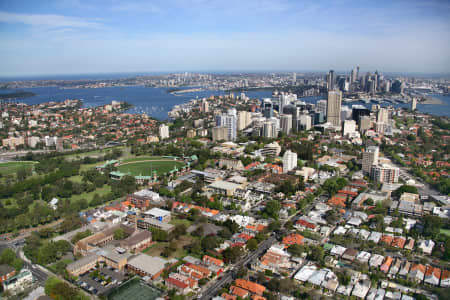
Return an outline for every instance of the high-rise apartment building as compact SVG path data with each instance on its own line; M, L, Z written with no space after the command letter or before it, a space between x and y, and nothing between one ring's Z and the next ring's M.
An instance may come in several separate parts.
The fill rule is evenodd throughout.
M167 125L163 124L162 123L159 127L159 135L161 139L165 139L169 138L169 127Z
M205 99L203 99L202 102L201 108L202 112L208 113L209 111L209 105L207 100Z
M292 128L292 115L288 114L284 114L280 116L280 130L284 133L288 135L291 132Z
M377 122L388 123L389 119L389 112L387 108L381 108L378 110L377 117Z
M223 141L221 140L227 141L228 139L228 129L225 127L214 127L212 130L212 137L213 141Z
M302 114L299 118L299 126L304 130L310 130L312 126L312 119L310 115Z
M370 146L366 148L365 152L363 152L362 164L362 168L363 172L371 174L370 173L370 172L372 165L376 165L378 164L379 152L379 147L375 146Z
M251 123L252 122L251 117L251 113L246 111L238 111L237 116L237 130L242 130L248 127Z
M340 91L329 91L328 93L327 110L327 122L331 123L334 126L341 126L341 110L342 96L342 92Z
M327 100L323 99L319 100L318 100L316 104L316 111L318 112L322 112L324 117L325 115L326 117L327 111Z
M411 110L414 110L412 111L416 110L417 102L417 98L414 97L411 102Z
M359 125L359 129L360 133L364 134L364 133L372 127L372 122L370 116L362 116L360 119Z
M396 167L386 164L383 164L379 165L373 165L370 171L370 176L375 182L380 183L388 183L390 184L399 182L398 181L400 171L398 167Z
M286 173L296 168L297 166L297 153L288 150L284 153L283 158L283 173Z
M347 136L353 134L356 130L356 122L353 120L345 120L343 124L343 136Z
M226 114L218 115L216 118L216 126L221 127L226 127L227 129L227 139L228 141L232 141L236 140L237 136L237 114L236 109L229 109L227 113Z

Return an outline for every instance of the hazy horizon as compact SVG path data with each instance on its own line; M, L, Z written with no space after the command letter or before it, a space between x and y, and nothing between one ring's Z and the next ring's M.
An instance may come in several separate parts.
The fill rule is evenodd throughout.
M241 70L288 72L298 70L312 70L318 72L334 69L340 72L351 69L358 65L364 70L377 70L383 73L448 74L450 67L450 1L366 1L330 0L324 1L258 0L237 1L201 0L109 1L105 0L87 1L83 0L41 1L19 0L0 3L0 38L2 42L0 68L0 77L76 75L81 74L173 72L184 70L227 72L245 72Z

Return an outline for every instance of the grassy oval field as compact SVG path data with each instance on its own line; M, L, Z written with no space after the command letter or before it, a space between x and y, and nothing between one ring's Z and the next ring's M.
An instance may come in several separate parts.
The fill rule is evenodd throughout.
M121 162L119 166L117 166L118 171L125 173L129 173L133 176L139 176L137 175L147 176L151 175L152 171L156 171L158 175L164 174L172 170L175 166L179 169L184 166L184 162L169 159L160 157L139 157L127 159Z

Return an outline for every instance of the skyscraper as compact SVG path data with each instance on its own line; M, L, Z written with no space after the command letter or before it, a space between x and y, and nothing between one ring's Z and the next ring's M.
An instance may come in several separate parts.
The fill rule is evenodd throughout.
M300 114L299 123L300 127L304 130L310 130L312 125L312 120L311 116L310 116L306 114L302 114L301 116Z
M367 147L365 152L363 152L362 167L363 172L367 173L371 173L370 172L372 165L376 165L378 164L379 152L379 147L375 146L370 146L368 147Z
M414 97L411 102L411 110L414 110L412 111L416 110L417 102L417 98Z
M319 100L318 100L316 104L316 111L318 112L322 112L324 116L326 116L327 110L327 100L323 99Z
M288 114L284 114L280 116L280 128L282 132L289 135L292 129L292 115Z
M341 126L341 110L342 96L342 92L338 91L329 91L328 93L327 110L327 122L331 123L334 126Z
M389 113L388 109L384 108L381 108L378 110L377 119L378 122L387 123L389 119Z
M334 70L330 70L327 77L327 81L328 91L330 91L334 90L334 83L335 81Z
M350 83L352 84L356 82L356 68L354 69L352 69L350 79Z
M238 111L237 120L237 131L242 130L249 126L251 123L251 113L246 111Z

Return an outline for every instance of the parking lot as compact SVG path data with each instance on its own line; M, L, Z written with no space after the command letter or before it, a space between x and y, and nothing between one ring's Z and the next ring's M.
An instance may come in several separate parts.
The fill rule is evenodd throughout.
M103 294L111 289L116 287L120 285L127 278L123 272L113 269L109 267L98 268L98 276L92 276L97 273L97 269L94 269L89 272L85 274L80 276L78 280L76 284L86 291L95 294Z

